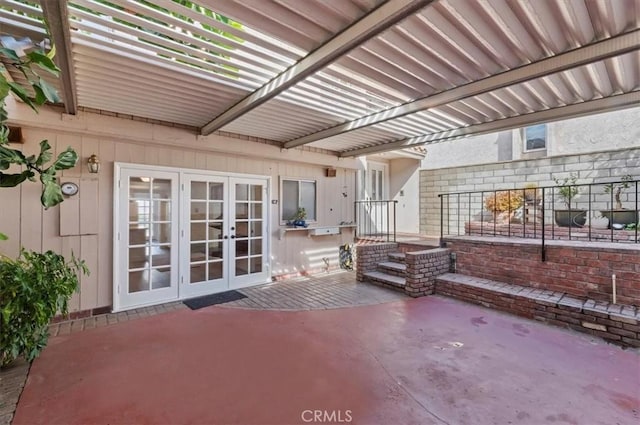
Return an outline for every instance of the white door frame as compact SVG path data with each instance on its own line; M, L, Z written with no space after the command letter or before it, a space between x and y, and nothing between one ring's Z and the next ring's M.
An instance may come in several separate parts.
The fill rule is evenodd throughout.
M179 192L174 206L177 210L180 236L178 241L174 242L177 247L174 251L177 255L183 256L184 245L183 241L185 233L183 227L187 222L184 218L187 213L184 206L182 190L186 174L194 174L231 179L240 179L261 180L266 183L266 191L264 203L263 240L263 252L266 270L264 279L256 282L240 282L225 290L261 284L270 282L271 272L271 208L269 208L272 190L272 176L234 173L227 173L215 171L186 168L115 162L114 167L113 218L113 302L112 307L113 311L120 311L125 309L142 307L169 301L170 299L133 305L122 305L118 290L120 285L124 284L122 272L128 270L128 264L121 264L127 258L122 258L121 253L123 240L118 238L122 219L128 221L128 203L120 206L121 188L121 175L124 170L133 170L141 172L156 172L177 173L179 177ZM175 268L180 275L179 280L190 270L184 268L184 261L178 261ZM195 296L181 293L179 283L177 297L172 299L184 299Z

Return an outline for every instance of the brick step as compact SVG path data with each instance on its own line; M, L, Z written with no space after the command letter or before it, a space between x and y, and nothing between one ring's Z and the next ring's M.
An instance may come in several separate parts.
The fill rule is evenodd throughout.
M405 262L405 254L400 252L393 252L388 254L388 258L391 262L395 262L404 264Z
M406 273L406 264L400 263L389 261L391 262L384 262L378 263L378 271L400 277L405 277Z
M367 272L363 274L365 280L375 284L379 284L385 286L403 290L406 284L406 280L405 278L377 271Z
M609 302L580 299L564 293L521 286L458 274L446 273L436 278L436 293L491 308L504 311L558 326L569 328L601 337L614 343L629 346L640 347L640 310L633 306L607 303Z

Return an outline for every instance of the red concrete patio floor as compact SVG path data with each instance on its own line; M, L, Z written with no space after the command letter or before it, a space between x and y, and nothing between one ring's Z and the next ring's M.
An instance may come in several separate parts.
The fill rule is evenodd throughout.
M322 311L277 312L211 307L195 311L184 310L54 338L41 357L33 363L13 424L152 424L244 424L345 423L378 424L639 424L640 394L640 357L634 351L626 351L589 337L436 296L370 306ZM315 410L320 411L322 421L312 422Z

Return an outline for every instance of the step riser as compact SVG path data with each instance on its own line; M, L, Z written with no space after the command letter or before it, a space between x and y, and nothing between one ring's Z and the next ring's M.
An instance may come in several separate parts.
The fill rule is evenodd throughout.
M388 261L401 264L405 264L405 258L404 254L398 253L392 253L388 255Z
M397 284L377 279L367 278L365 282L368 283L378 286L379 286L392 289L397 291L404 292L404 286L397 285Z
M383 273L384 273L404 278L406 276L406 272L403 270L397 270L393 268L384 266L379 264L377 270Z

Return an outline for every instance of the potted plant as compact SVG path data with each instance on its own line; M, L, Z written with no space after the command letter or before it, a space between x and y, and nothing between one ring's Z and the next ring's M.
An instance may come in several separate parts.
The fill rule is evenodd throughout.
M569 176L561 179L553 177L553 179L557 186L556 192L559 196L566 207L566 209L554 209L554 215L555 223L561 227L583 227L586 222L587 214L586 210L571 207L571 203L574 198L580 194L580 189L576 184L577 176L571 173Z
M301 207L300 206L297 210L295 215L290 219L290 223L295 227L307 227L306 220L305 222L307 215L305 208Z
M623 207L621 198L625 190L631 187L632 176L628 174L623 176L619 182L604 184L604 193L610 195L611 199L615 201L615 208L599 211L603 218L604 217L608 219L609 223L609 228L614 227L625 228L623 227L629 224L636 223L638 220L638 214L637 210L628 210Z

